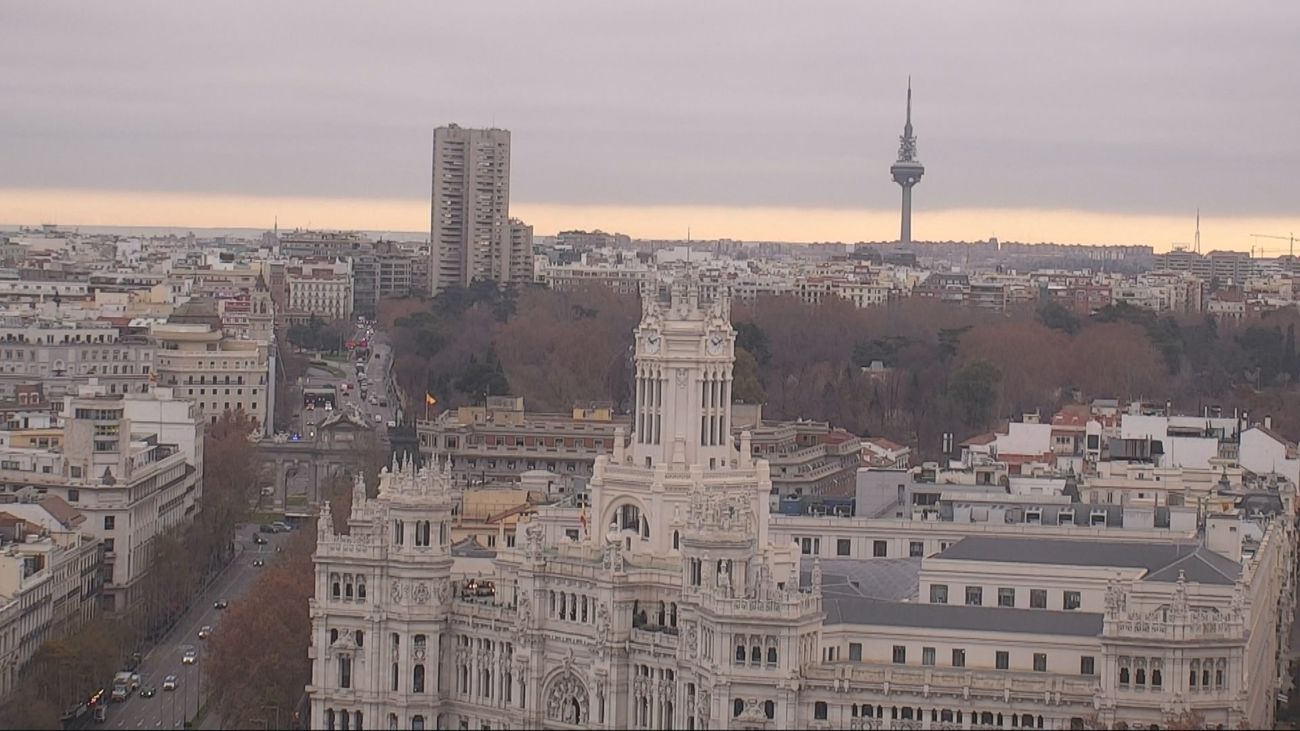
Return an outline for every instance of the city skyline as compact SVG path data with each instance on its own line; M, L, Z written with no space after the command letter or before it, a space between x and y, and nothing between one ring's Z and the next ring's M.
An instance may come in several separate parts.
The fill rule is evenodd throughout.
M1011 4L964 8L877 8L830 4L808 9L744 9L745 37L727 38L741 6L725 4L673 14L656 5L619 8L573 2L539 8L514 5L511 22L443 37L436 46L416 42L433 27L483 28L489 19L481 9L395 4L358 26L359 5L302 11L296 4L214 7L198 28L179 9L133 4L70 13L58 3L9 11L0 82L20 111L0 122L0 220L9 224L235 226L293 225L378 230L427 230L430 130L442 124L509 129L514 137L512 210L543 234L574 228L617 230L644 238L722 238L805 241L891 240L897 236L897 190L885 168L895 159L901 85L913 75L928 175L913 216L916 240L1002 240L1149 244L1160 250L1192 241L1196 209L1201 208L1203 249L1280 249L1249 234L1289 235L1300 215L1288 193L1300 146L1288 125L1300 110L1287 69L1300 64L1300 52L1285 37L1287 7L1194 5L1173 21L1157 7L1039 8L1027 15ZM491 36L501 52L474 53ZM552 42L572 27L581 41ZM47 44L51 31L74 43ZM1088 40L1105 32L1104 48Z

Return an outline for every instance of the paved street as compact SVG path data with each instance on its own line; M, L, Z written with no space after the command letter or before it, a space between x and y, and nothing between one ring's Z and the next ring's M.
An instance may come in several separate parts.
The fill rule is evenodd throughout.
M203 675L207 642L198 638L198 629L204 625L219 626L224 610L213 609L213 602L221 599L232 602L247 592L263 568L251 566L254 559L261 558L270 566L277 557L274 547L285 542L289 534L262 534L269 542L265 545L253 544L256 526L243 526L238 531L237 554L231 565L226 568L181 619L169 634L145 656L139 670L143 688L153 687L156 692L153 698L143 698L136 692L126 702L109 704L106 726L110 728L181 728L185 717L193 717L207 688L208 679ZM179 681L175 691L162 691L164 677L169 674L175 674ZM182 664L182 658L187 648L198 651L197 663L189 665Z
M372 353L364 365L364 374L358 374L355 360L332 364L346 374L343 379L318 368L310 368L307 375L307 385L311 387L332 386L337 390L339 406L353 404L382 437L386 434L388 421L396 420L396 390L390 375L392 351L383 333L375 330L372 335L362 328L353 335L357 339L369 338ZM308 410L300 406L294 420L294 431L304 434L308 433L312 425L319 423L331 413L320 408ZM367 396L365 400L360 397L360 391L363 386L363 378ZM347 383L347 392L342 391L342 385Z

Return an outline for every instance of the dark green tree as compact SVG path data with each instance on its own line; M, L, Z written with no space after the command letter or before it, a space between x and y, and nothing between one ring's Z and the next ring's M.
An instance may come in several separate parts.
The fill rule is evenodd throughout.
M951 378L948 391L950 399L964 424L969 427L983 428L990 420L992 407L997 397L997 390L1003 375L996 367L986 361L974 360L964 365Z
M1051 300L1042 305L1037 311L1037 318L1043 325L1072 335L1078 331L1081 325L1079 319L1068 309L1058 302Z
M759 365L754 355L744 348L737 346L733 375L733 399L748 404L763 404L766 400L766 394L759 376Z
M767 334L756 324L751 322L736 323L735 328L737 333L736 342L737 349L743 349L749 352L760 366L769 364L771 355L769 348L769 340Z

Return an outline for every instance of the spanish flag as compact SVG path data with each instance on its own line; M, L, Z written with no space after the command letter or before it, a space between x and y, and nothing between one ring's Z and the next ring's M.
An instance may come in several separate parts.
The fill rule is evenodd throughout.
M587 510L585 505L583 505L580 514L579 518L581 527L584 534L588 533L588 521Z
M426 406L431 407L437 404L437 399L432 394L426 393L426 398L425 400Z

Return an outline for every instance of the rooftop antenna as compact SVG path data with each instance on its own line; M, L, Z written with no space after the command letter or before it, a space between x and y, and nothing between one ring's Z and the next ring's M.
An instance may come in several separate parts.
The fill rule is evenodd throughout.
M1195 247L1195 251L1198 255L1201 254L1201 245L1199 225L1200 217L1199 206L1196 212L1196 225L1194 243Z

